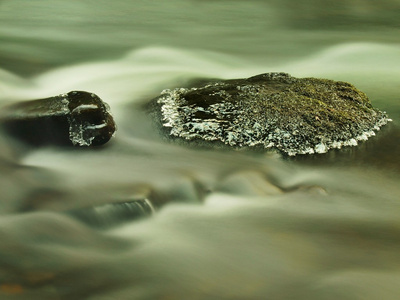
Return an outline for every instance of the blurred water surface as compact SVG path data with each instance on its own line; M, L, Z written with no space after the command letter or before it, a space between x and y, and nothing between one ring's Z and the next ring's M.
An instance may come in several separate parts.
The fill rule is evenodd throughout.
M0 105L78 90L94 92L110 105L118 126L117 136L107 145L96 149L49 147L33 148L0 134L0 237L0 295L14 299L395 299L400 297L400 227L399 146L400 30L397 18L400 13L400 3L394 0L377 1L239 1L141 1L38 1L4 0L0 2ZM356 147L333 151L326 154L288 159L274 153L196 149L170 143L161 138L141 106L168 88L184 85L194 78L239 78L273 71L283 71L299 77L311 76L351 82L368 95L373 105L387 112L393 121L374 137ZM68 212L87 207L137 199L149 198L158 209L152 217L124 223L106 230L91 226L71 216Z

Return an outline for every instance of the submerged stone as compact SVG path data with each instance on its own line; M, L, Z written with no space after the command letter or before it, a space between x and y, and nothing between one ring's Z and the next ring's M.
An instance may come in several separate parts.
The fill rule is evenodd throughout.
M223 80L210 82L198 87L164 90L156 101L161 112L162 124L168 131L169 135L189 140L202 140L212 142L218 141L234 147L249 147L260 145L265 148L275 148L289 155L303 154L324 153L330 149L357 145L358 141L366 140L390 120L385 113L373 108L367 96L349 83L324 79L308 78L296 78L284 73L267 73L245 79Z
M150 216L156 211L153 205L147 198L130 201L115 203L111 203L92 207L88 207L72 210L68 212L69 215L93 227L107 229L126 222Z
M0 122L5 131L12 135L26 142L37 145L44 144L56 144L65 145L70 144L80 146L93 146L105 144L114 134L116 127L113 119L109 111L109 106L105 103L95 94L82 91L74 91L49 98L20 102L9 106L1 110L0 115Z

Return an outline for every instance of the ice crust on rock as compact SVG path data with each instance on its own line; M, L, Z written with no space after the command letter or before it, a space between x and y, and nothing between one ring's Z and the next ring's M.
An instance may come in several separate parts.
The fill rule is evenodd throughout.
M105 103L95 94L81 91L73 91L69 93L60 95L68 110L66 113L69 125L69 138L73 145L84 146L90 146L97 140L96 144L101 144L109 140L115 131L116 127L110 112L110 107Z
M308 78L295 78L285 73L267 73L244 79L224 80L211 82L199 87L164 90L156 101L161 107L163 126L170 129L169 135L190 140L200 139L208 141L219 141L234 147L249 147L260 145L266 148L275 148L289 155L323 153L333 148L340 148L344 146L356 146L359 141L365 141L390 120L385 113L373 108L367 96L349 83L324 79Z
M24 101L19 102L3 107L0 113L0 126L10 135L30 144L39 146L48 144L63 145L93 146L105 144L114 135L116 128L109 106L94 94L83 91L74 91L47 98Z

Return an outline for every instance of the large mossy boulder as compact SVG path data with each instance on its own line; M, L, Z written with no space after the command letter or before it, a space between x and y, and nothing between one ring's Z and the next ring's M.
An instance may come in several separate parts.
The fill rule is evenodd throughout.
M218 141L234 147L250 147L258 145L267 148L275 148L289 155L323 153L332 148L357 145L358 141L366 140L390 120L385 113L373 108L367 96L349 83L324 79L308 78L295 78L285 73L267 73L244 79L224 80L212 81L197 87L166 90L155 100L162 124L170 136L182 138L188 140L203 140L212 143Z

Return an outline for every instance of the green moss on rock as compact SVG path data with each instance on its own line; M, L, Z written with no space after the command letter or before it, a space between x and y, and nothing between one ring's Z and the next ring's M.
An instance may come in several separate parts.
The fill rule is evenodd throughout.
M164 127L169 129L169 135L191 140L219 141L234 147L244 147L260 145L266 148L275 148L289 155L323 153L332 148L357 145L357 141L366 140L390 120L385 113L373 108L367 96L349 83L315 78L295 78L285 73L267 73L244 79L225 80L210 82L199 87L164 90L157 100L161 113Z

